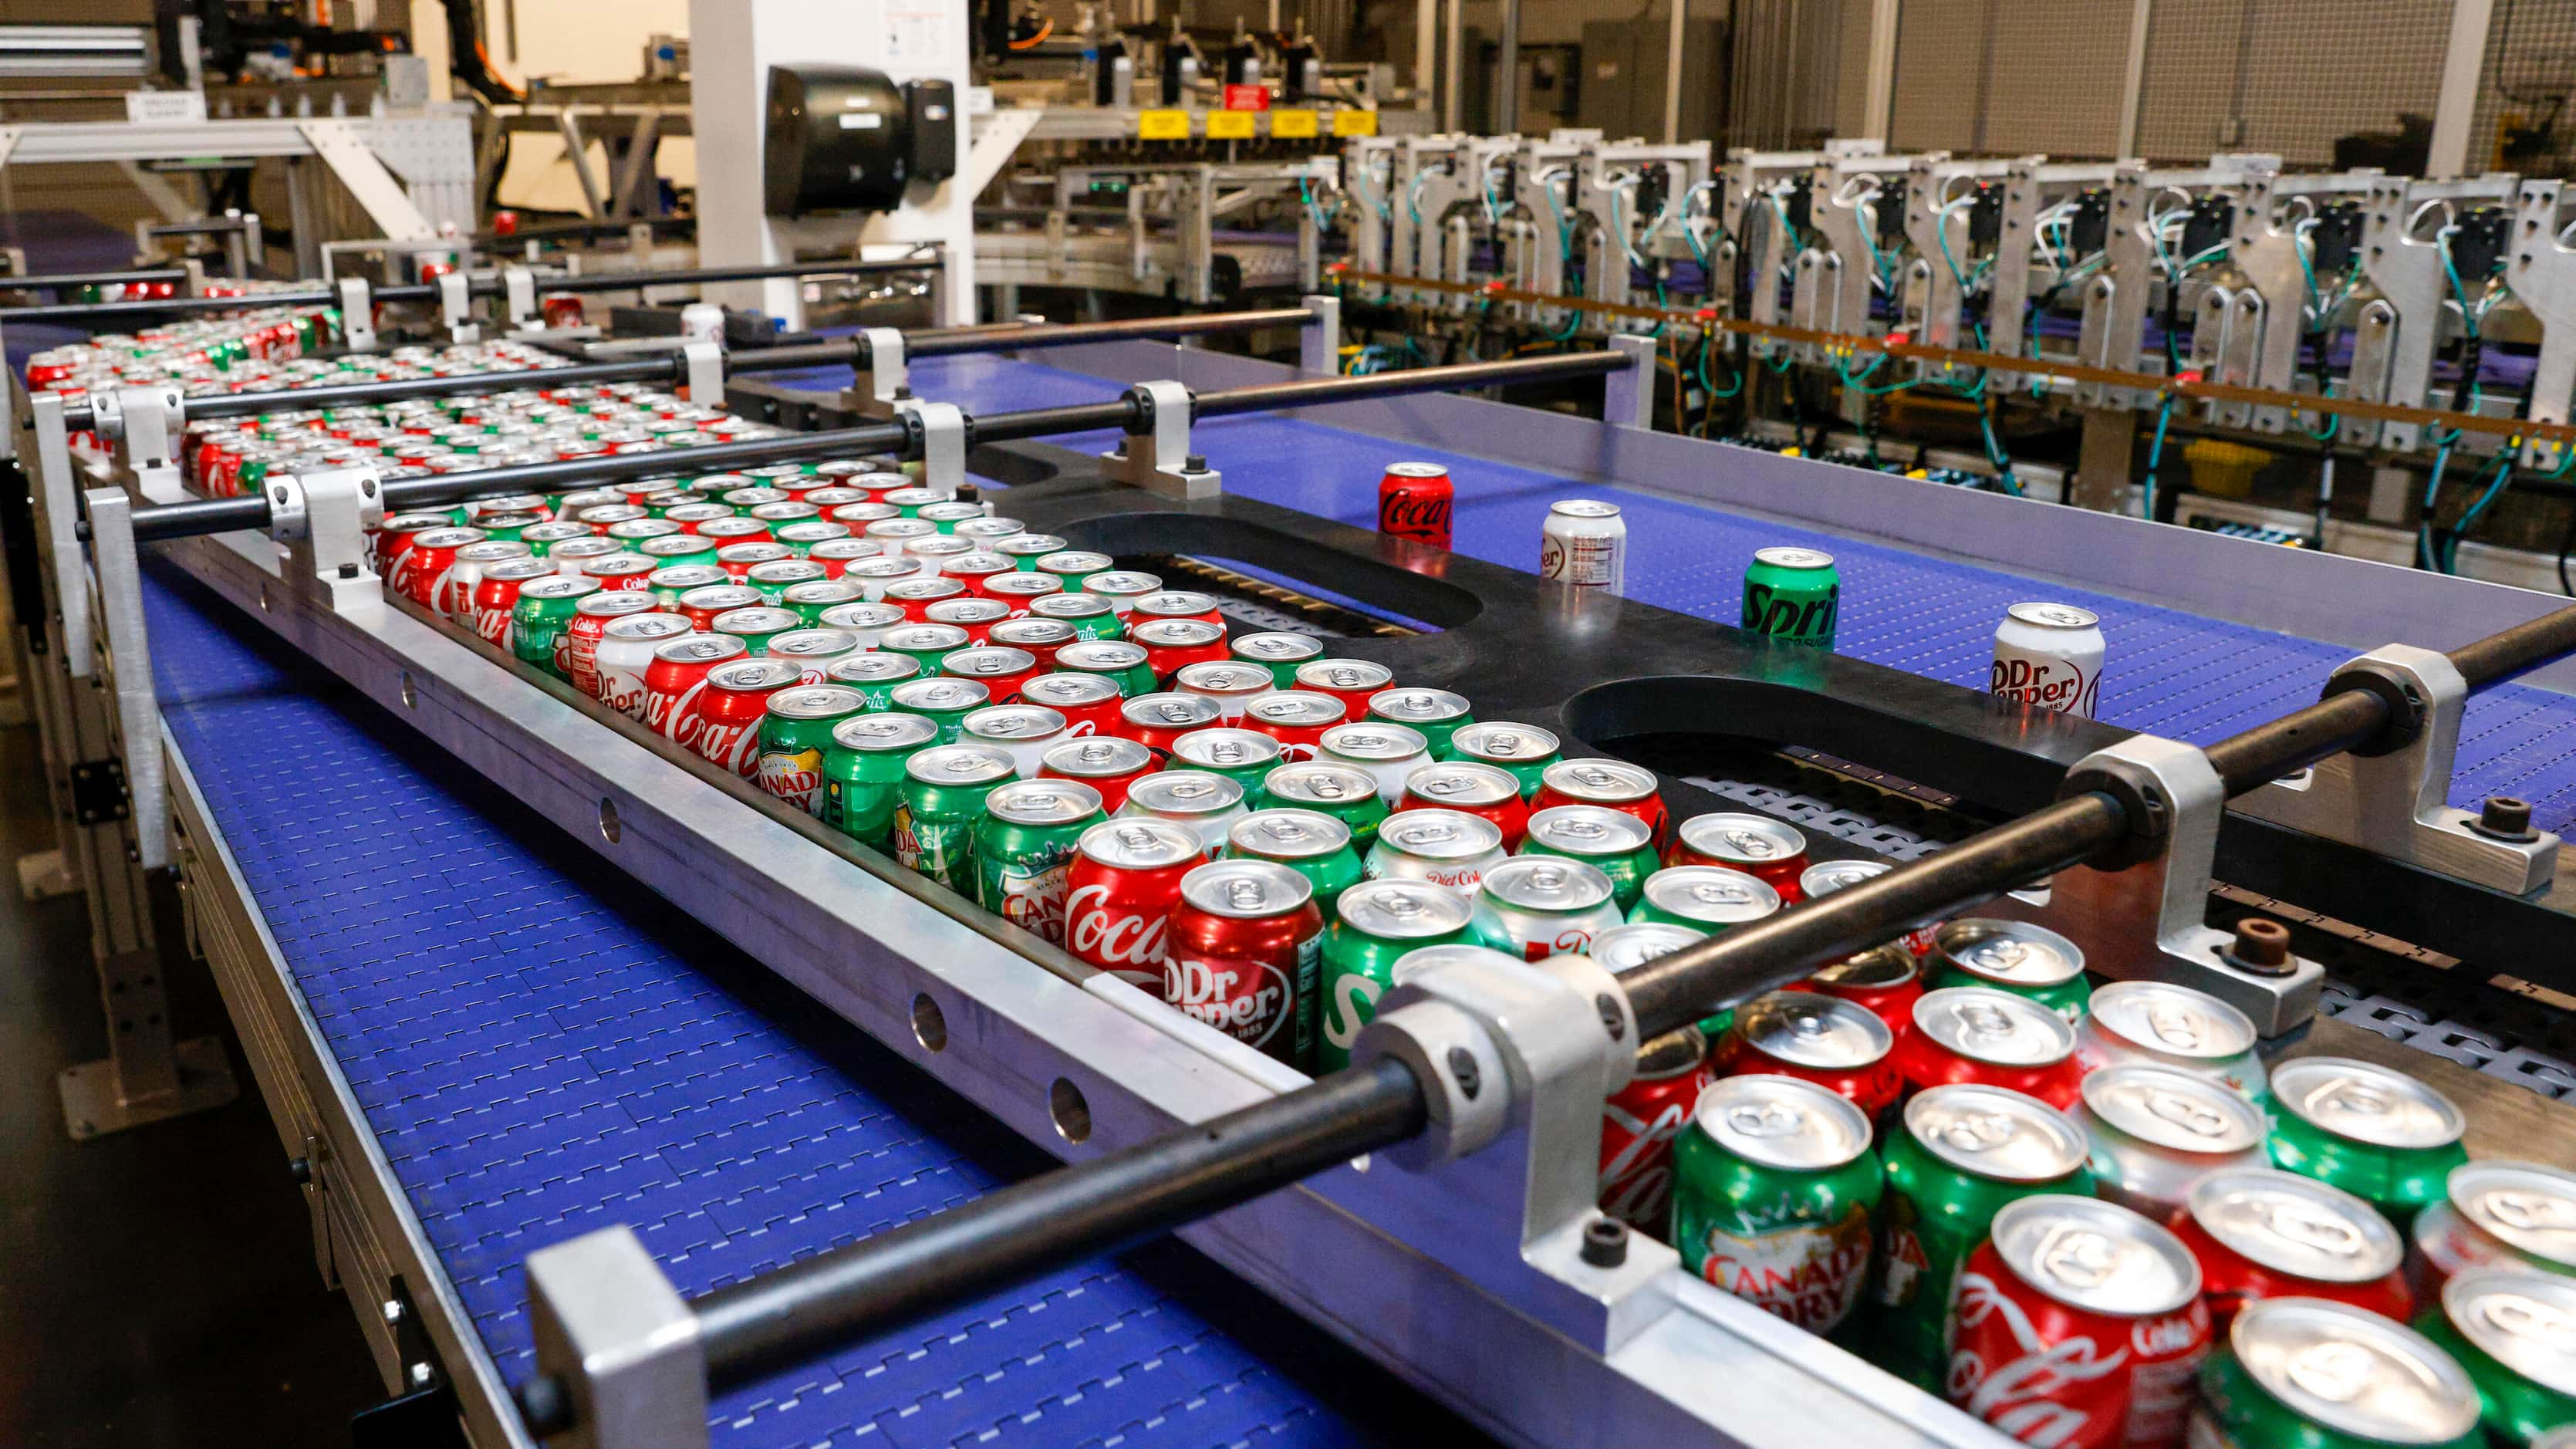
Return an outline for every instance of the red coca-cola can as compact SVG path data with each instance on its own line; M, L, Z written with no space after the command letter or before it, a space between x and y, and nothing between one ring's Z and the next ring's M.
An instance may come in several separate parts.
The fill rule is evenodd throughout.
M940 561L939 570L942 575L959 579L975 594L982 596L987 583L997 577L1018 573L1015 560L988 550L980 549L955 555Z
M1599 1178L1600 1210L1660 1239L1666 1238L1665 1219L1670 1207L1675 1139L1689 1122L1700 1093L1714 1080L1707 1066L1708 1042L1694 1025L1649 1040L1637 1054L1635 1074L1629 1085L1605 1101Z
M1043 572L1015 571L984 580L979 591L985 597L1001 601L1008 607L1009 617L1016 620L1030 616L1032 603L1037 599L1062 594L1064 587L1062 580Z
M1023 689L1039 672L1038 660L1026 651L1007 647L987 646L961 649L946 654L941 658L940 672L951 677L971 679L986 685L992 704L1020 703Z
M2200 1266L2176 1234L2127 1208L2089 1197L2046 1193L2009 1203L1997 1213L1987 1242L1975 1250L1960 1272L1950 1314L1951 1353L1945 1389L1952 1403L2023 1442L2072 1449L2174 1449L2183 1443L2198 1366L2211 1347L2212 1327Z
M689 620L693 628L702 632L711 632L716 617L737 609L759 607L765 602L756 590L742 584L710 584L689 589L679 595L677 611Z
M685 533L694 535L699 533L703 525L721 519L728 519L734 516L732 509L725 504L709 502L693 502L671 505L662 515L666 521L679 524Z
M716 550L717 565L736 583L749 583L752 571L762 565L792 560L794 552L785 545L764 539L754 539L724 544Z
M956 597L930 604L923 611L924 622L949 624L964 629L967 633L970 647L981 647L989 642L991 630L1009 617L1008 605L996 600L979 597Z
M1128 817L1090 827L1079 840L1066 877L1066 949L1077 958L1160 997L1164 990L1168 919L1179 902L1182 879L1206 860L1205 848L1196 830L1156 818Z
M1100 794L1103 810L1115 814L1125 803L1130 785L1160 767L1152 752L1134 740L1095 734L1050 745L1041 755L1038 777L1074 780L1090 786Z
M1370 697L1394 686L1394 676L1388 667L1371 661L1343 658L1317 658L1298 665L1293 674L1296 689L1328 694L1343 701L1349 718L1357 720L1366 714Z
M1195 590L1158 589L1136 595L1129 601L1128 618L1131 626L1154 621L1188 619L1222 627L1224 622L1216 598L1212 595Z
M1451 548L1454 487L1447 469L1438 463L1400 462L1388 465L1378 487L1378 531L1444 550Z
M1169 687L1180 669L1192 664L1224 661L1229 657L1224 626L1195 618L1172 618L1132 624L1128 637L1147 651L1147 664L1159 682Z
M474 588L472 603L472 623L478 638L501 649L507 650L512 613L521 585L532 579L554 576L557 571L549 561L533 558L516 558L485 566Z
M1911 1030L1913 1006L1925 993L1918 963L1902 946L1892 945L1866 951L1818 970L1808 980L1786 989L1822 992L1862 1006L1880 1017L1900 1044Z
M646 590L621 590L589 594L579 600L574 618L568 626L565 659L568 678L576 689L595 698L602 694L597 663L598 648L607 625L617 618L659 611L659 602Z
M487 536L482 530L462 527L445 527L421 531L413 536L411 550L404 556L408 566L404 574L404 594L434 612L446 613L457 551L468 544L484 541Z
M906 578L886 586L883 592L883 601L901 608L909 620L928 623L928 608L943 601L966 597L969 591L965 581L943 575L928 575Z
M1193 730L1209 727L1220 723L1220 710L1216 702L1204 696L1177 692L1144 694L1123 701L1115 732L1145 745L1160 760L1167 760L1178 737Z
M1470 761L1455 761L1419 766L1406 776L1403 792L1394 807L1395 812L1419 809L1454 810L1488 820L1502 832L1504 849L1516 852L1527 835L1530 808L1522 799L1517 778L1499 767Z
M2241 1307L2258 1300L2281 1297L2325 1298L2353 1305L2403 1324L2411 1317L2416 1303L2402 1270L2406 1241L2375 1207L2356 1195L2312 1178L2272 1168L2247 1167L2211 1171L2194 1181L2184 1202L2166 1221L2200 1265L2214 1331L2224 1333Z
M2055 1011L2033 1000L1991 988L1959 987L1925 992L1911 1007L1912 1027L1896 1050L1897 1065L1910 1091L1957 1083L1976 1083L2023 1092L2062 1110L2070 1110L2080 1095L2081 1067L2074 1057L2075 1032Z
M1895 869L1892 861L1857 858L1820 861L1810 865L1801 873L1799 882L1802 895L1810 899L1852 886ZM1933 949L1936 931L1941 922L1935 921L1908 931L1898 942L1913 957L1922 958Z
M589 505L579 510L573 517L599 536L609 536L612 528L622 524L650 520L646 510L633 504L612 503Z
M655 560L641 554L620 552L584 561L580 567L580 575L597 579L604 592L630 591L649 594L648 579L658 566Z
M1022 701L1054 709L1066 719L1068 737L1119 735L1122 699L1114 682L1101 676L1068 672L1048 672L1026 681L1021 688Z
M1059 620L1027 617L1013 617L994 624L988 629L984 642L992 646L1013 648L1030 653L1036 659L1041 672L1053 672L1056 652L1079 637L1071 626Z
M1885 1023L1864 1007L1822 993L1782 991L1761 996L1738 1010L1717 1054L1716 1065L1720 1075L1776 1074L1812 1081L1845 1097L1874 1119L1896 1103L1905 1085L1892 1058L1895 1042Z
M1540 788L1528 804L1532 812L1566 804L1596 805L1623 811L1647 823L1660 850L1671 838L1671 816L1660 794L1657 778L1651 771L1621 761L1590 757L1558 760L1542 770Z
M740 543L773 541L769 526L764 520L735 515L701 522L694 530L700 537L712 540L718 545L720 558L723 548ZM749 562L764 561L766 556L751 558Z
M1313 759L1323 732L1347 721L1347 707L1336 697L1307 690L1282 690L1256 696L1245 702L1239 725L1280 741L1283 760L1295 761Z
M1740 813L1712 813L1695 816L1681 822L1665 855L1666 865L1718 865L1752 874L1775 887L1786 907L1806 898L1800 879L1809 866L1805 837L1797 827L1771 817Z
M697 735L704 727L697 708L710 671L721 664L746 658L748 645L738 637L692 633L657 644L645 673L644 721L647 727L686 748L694 748Z
M396 514L387 518L374 535L374 565L388 591L406 594L410 592L409 573L414 566L409 559L416 538L420 533L451 528L452 521L446 513Z
M756 657L719 664L709 670L693 706L700 726L688 744L697 754L747 780L756 775L761 725L771 696L798 685L802 670L793 661Z
M1168 921L1164 984L1165 1003L1290 1066L1309 1071L1314 1065L1323 920L1309 880L1291 867L1269 860L1240 858L1196 866L1185 875Z

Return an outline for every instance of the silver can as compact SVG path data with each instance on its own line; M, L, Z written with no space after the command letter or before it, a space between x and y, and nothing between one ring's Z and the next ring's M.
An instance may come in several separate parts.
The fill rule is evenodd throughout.
M2485 1160L2453 1168L2447 1178L2445 1199L2425 1207L2413 1228L2420 1264L2420 1286L2428 1298L2455 1275L2482 1268L2516 1268L2576 1277L2576 1174L2539 1164Z
M1935 933L1933 986L1979 985L2005 991L2045 1003L2071 1025L2083 1019L2091 990L2084 976L2085 954L2065 936L2028 922L2007 919L1961 918L1944 923Z
M1574 499L1553 503L1543 526L1539 571L1541 578L1578 588L1601 589L1613 595L1623 595L1627 528L1617 505L1595 500Z
M1173 768L1194 768L1230 774L1240 771L1259 770L1265 775L1282 761L1281 747L1275 739L1251 730L1213 726L1186 732L1174 740L1171 753Z
M1387 666L1370 661L1347 658L1316 658L1298 665L1293 672L1294 684L1290 688L1333 694L1347 699L1354 695L1365 697L1393 687L1394 674Z
M889 587L909 580L926 576L929 572L920 560L897 554L855 559L845 565L841 578L859 587L868 602L883 602Z
M920 677L920 662L906 655L886 653L860 653L833 660L825 669L826 681L868 688L897 685Z
M533 557L531 549L523 541L487 539L458 546L447 574L443 597L434 606L454 622L470 628L474 623L474 595L486 571L490 566Z
M1322 732L1316 748L1316 760L1345 765L1365 771L1374 778L1380 798L1391 808L1402 796L1407 775L1430 761L1426 739L1417 729L1371 720L1337 725Z
M815 685L824 682L826 668L836 659L853 656L862 652L855 637L845 631L828 628L792 629L772 637L766 648L767 657L786 659L800 666L802 684Z
M1503 849L1501 831L1492 822L1462 812L1420 808L1393 815L1381 824L1377 840L1364 858L1365 873L1372 879L1394 878L1423 880L1445 887L1472 902L1476 897L1486 872L1508 858Z
M1556 954L1588 954L1598 934L1621 924L1609 878L1597 868L1579 861L1551 856L1517 856L1495 864L1486 871L1475 900L1472 930L1483 943L1535 962Z
M1134 696L1121 704L1121 719L1130 727L1172 735L1218 726L1222 714L1219 705L1204 696L1173 691ZM1080 672L1110 675L1114 672L1089 669L1090 653L1120 641L1105 641L1094 644L1066 646L1058 655L1059 667L1068 666L1067 656L1076 656L1070 667Z
M1778 892L1767 883L1747 873L1716 866L1675 866L1658 870L1647 878L1637 910L1642 919L1663 920L1711 934L1776 913L1782 905Z
M881 602L863 601L840 603L824 610L818 617L823 626L839 629L849 633L862 651L873 651L880 647L885 632L904 625L905 616L899 607Z
M1508 772L1493 766L1469 762L1451 761L1418 766L1406 779L1404 796L1433 808L1496 809L1519 797L1519 781Z
M1818 862L1805 868L1799 878L1800 891L1807 899L1813 899L1885 874L1894 869L1894 863L1883 860L1850 858ZM1898 939L1903 948L1917 958L1927 955L1933 947L1938 921L1911 929Z
M611 709L641 722L645 716L645 673L659 644L692 633L692 626L683 615L658 613L634 614L611 620L603 629L594 658L601 702Z
M1023 781L1036 778L1046 750L1066 738L1066 721L1060 713L1048 708L1023 703L989 706L966 715L961 722L961 741L999 748L1012 757L1017 775Z
M2452 1279L2440 1292L2440 1314L2454 1332L2516 1380L2509 1386L2490 1382L2483 1387L2496 1408L2488 1415L2488 1426L2500 1442L2512 1443L2517 1437L2510 1420L2522 1416L2504 1411L2511 1402L2499 1390L2518 1390L2522 1398L2537 1398L2539 1389L2558 1405L2576 1398L2576 1281L2553 1274L2517 1269L2477 1269Z
M2012 604L1994 635L1989 694L2022 704L2087 718L2095 716L2106 646L2097 615L2079 607L2057 603L2029 602Z
M1182 666L1175 674L1172 682L1176 691L1204 696L1217 704L1221 721L1231 723L1242 718L1245 704L1255 696L1271 692L1276 687L1270 671L1257 665L1232 661L1203 661Z
M1079 780L1123 779L1151 766L1152 752L1139 742L1113 736L1069 736L1047 749L1042 759L1042 767L1052 776Z
M1091 574L1083 580L1080 591L1107 599L1113 611L1122 616L1129 615L1136 599L1162 591L1162 578L1149 573L1123 570L1105 570Z
M2083 1078L2075 1115L2090 1137L2090 1161L2100 1196L2162 1221L2183 1205L2196 1179L2214 1170L2267 1167L2266 1118L2250 1101L2209 1078L2153 1064L2106 1067Z
M1705 938L1702 933L1689 928L1662 922L1631 922L1599 930L1595 936L1588 955L1614 974L1632 969L1648 960L1671 953Z
M1168 769L1140 777L1130 785L1127 797L1117 814L1122 817L1146 817L1166 820L1197 832L1203 847L1212 854L1222 851L1232 825L1247 813L1244 787L1232 779L1200 770Z
M2108 983L2092 992L2086 1017L2077 1024L2077 1060L2088 1073L2121 1064L2154 1064L2207 1077L2248 1098L2259 1097L2266 1089L2268 1075L2254 1049L2257 1038L2253 1024L2241 1011L2206 993L2173 983L2141 980Z
M1369 720L1408 727L1425 734L1427 740L1433 731L1443 731L1470 720L1470 707L1465 697L1452 691L1416 686L1402 686L1370 695L1366 712Z

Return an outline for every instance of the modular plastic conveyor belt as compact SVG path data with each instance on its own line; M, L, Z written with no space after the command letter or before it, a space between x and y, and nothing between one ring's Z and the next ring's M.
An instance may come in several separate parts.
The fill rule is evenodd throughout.
M1837 648L1854 657L1972 688L1984 688L1994 626L2010 604L2041 595L2097 611L2109 646L2099 714L2108 723L2204 745L2312 702L2330 671L2358 650L1986 568L1630 489L1593 484L1302 420L1250 414L1200 423L1192 438L1235 493L1373 528L1376 484L1387 462L1412 459L1446 464L1455 482L1454 539L1459 552L1534 571L1547 506L1575 489L1620 503L1628 526L1627 596L1731 625L1740 609L1741 571L1757 547L1794 543L1823 548L1838 557L1843 588ZM2576 698L2508 683L2471 698L2459 743L2451 803L2471 809L2490 794L2530 799L2540 827L2566 834L2576 827ZM915 393L977 412L1078 404L1112 398L1124 384L1035 363L982 355L919 360L910 367ZM832 390L849 384L847 370L775 376L782 385ZM1105 451L1113 434L1051 439L1070 449ZM2034 575L2081 576L2079 559L2034 565ZM2429 637L2404 641L2446 648L2462 640Z
M1034 1149L564 840L307 665L285 659L262 629L182 579L152 570L145 599L165 717L328 1045L491 1356L514 1385L534 1368L521 1262L530 1251L618 1221L632 1226L682 1291L695 1294L961 1201L1041 1165ZM1203 1259L1169 1246L1056 1274L722 1398L712 1416L718 1449L776 1446L1291 1446L1477 1437Z

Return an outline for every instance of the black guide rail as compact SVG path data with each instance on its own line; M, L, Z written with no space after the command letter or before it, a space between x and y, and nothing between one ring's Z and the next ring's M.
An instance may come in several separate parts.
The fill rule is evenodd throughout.
M185 282L190 274L182 268L157 268L119 271L110 270L27 275L23 276L0 274L0 291L23 291L56 290L83 286L134 283ZM14 319L17 314L13 311L5 314Z
M712 1391L748 1382L864 1333L881 1332L959 1300L1245 1202L1340 1161L1407 1141L1425 1128L1427 1097L1408 1067L1384 1057L1218 1119L1023 1181L994 1195L692 1299ZM2039 876L2109 857L2153 823L2134 820L2109 792L2082 791L1879 876L1655 959L1619 975L1646 1038L1801 980L1820 966L2005 893ZM2407 728L2380 694L2353 688L2211 746L2206 753L2231 796ZM2474 690L2576 651L2576 608L2566 608L2453 650L2446 656ZM568 1386L540 1376L516 1393L524 1421L541 1437L573 1427Z
M1008 351L1030 351L1126 340L1164 340L1245 333L1270 327L1312 325L1316 315L1302 308L1177 315L1074 324L1010 323L904 331L904 349L908 360ZM873 359L869 341L864 332L848 338L742 350L728 355L728 370L740 372L777 372L813 367L866 365Z
M447 507L476 498L559 491L671 474L733 471L766 464L872 454L917 458L924 442L920 423L906 417L860 427L648 453L568 460L417 479L388 480L381 491L387 511ZM1580 353L1350 377L1324 378L1199 394L1193 398L1194 417L1219 417L1253 411L1483 386L1565 380L1606 375L1632 366L1626 354ZM1140 394L1104 402L965 418L968 445L1031 439L1115 427L1141 432L1152 420ZM271 501L265 494L154 506L132 514L133 537L142 542L269 526ZM316 391L266 395L273 405L305 406ZM504 376L558 379L575 368Z

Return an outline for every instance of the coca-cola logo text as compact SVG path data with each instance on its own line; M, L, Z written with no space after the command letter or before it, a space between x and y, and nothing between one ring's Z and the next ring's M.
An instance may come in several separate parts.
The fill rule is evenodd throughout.
M1073 953L1087 962L1111 968L1142 968L1160 963L1165 955L1166 918L1159 914L1150 918L1135 911L1116 913L1110 902L1111 886L1103 882L1076 888L1067 897L1067 944Z

